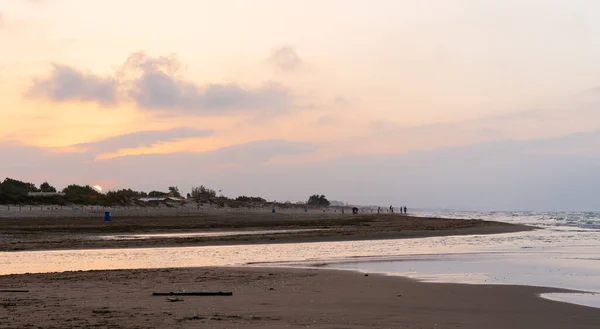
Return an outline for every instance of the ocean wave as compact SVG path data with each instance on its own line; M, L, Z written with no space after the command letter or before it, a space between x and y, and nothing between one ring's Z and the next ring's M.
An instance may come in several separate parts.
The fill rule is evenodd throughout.
M515 212L501 212L497 211L491 212L448 211L441 211L437 212L422 212L428 216L448 218L458 218L477 219L498 221L519 224L530 225L548 228L577 228L590 230L600 230L600 212L529 212L525 211Z

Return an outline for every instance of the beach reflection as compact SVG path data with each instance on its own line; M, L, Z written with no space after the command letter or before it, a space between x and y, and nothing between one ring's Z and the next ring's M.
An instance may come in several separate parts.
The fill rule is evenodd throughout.
M322 231L329 229L289 229L287 230L256 230L252 231L248 230L226 231L210 232L202 232L192 233L188 232L170 233L142 234L131 234L109 235L96 237L97 239L112 240L133 240L159 238L174 238L197 237L222 237L244 235L255 235L278 234L283 234L299 232Z
M304 243L296 244L266 244L223 246L121 249L29 251L0 253L0 274L34 273L87 270L184 267L245 265L270 266L306 266L336 263L330 267L398 274L429 281L500 284L521 284L556 287L600 292L600 260L597 255L600 245L599 232L595 230L579 230L575 233L571 230L544 229L534 231L505 234L437 237L414 239L380 240Z
M325 268L356 270L365 272L404 276L421 281L429 282L475 284L501 284L524 285L550 287L589 292L593 294L580 294L560 293L546 294L542 296L555 300L591 306L600 308L600 262L597 258L597 247L592 247L578 249L577 257L571 253L562 251L548 252L495 253L469 254L435 255L424 257L399 257L393 260L368 260L330 264Z

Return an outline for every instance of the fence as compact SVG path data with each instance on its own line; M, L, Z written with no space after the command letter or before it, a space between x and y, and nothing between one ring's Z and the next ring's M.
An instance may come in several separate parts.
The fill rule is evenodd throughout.
M96 205L88 206L30 205L0 205L0 218L13 218L66 217L77 217L81 218L90 217L98 217L103 215L105 211L110 211L113 216L134 217L150 217L163 216L167 217L188 216L207 214L250 213L268 213L272 212L272 207L250 208L245 207L233 208L225 207L223 208L212 205L206 205L198 206L194 203L192 204L169 206L164 205L156 206L116 206L108 207ZM328 214L351 214L351 208L345 206L345 212L342 212L342 207L330 207L323 211L323 208L311 208L308 212L312 214L321 214L324 212ZM297 207L275 206L277 213L304 213L304 207ZM363 208L360 212L367 213L372 212L371 208Z

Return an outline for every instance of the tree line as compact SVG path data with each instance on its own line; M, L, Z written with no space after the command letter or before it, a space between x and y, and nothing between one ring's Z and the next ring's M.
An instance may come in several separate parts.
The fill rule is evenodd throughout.
M10 178L7 178L0 182L0 204L57 204L62 205L71 204L94 205L125 205L134 203L140 198L164 198L168 197L183 198L182 194L177 186L169 186L166 191L158 191L154 190L149 192L141 191L137 191L130 188L124 189L112 190L102 194L89 185L82 185L72 184L67 186L60 191L63 195L55 195L39 197L27 195L30 192L50 192L56 193L58 190L47 182L44 182L38 187L33 183L18 180ZM187 199L191 199L200 202L204 202L215 203L223 205L227 202L262 204L267 202L264 198L242 195L233 199L222 196L218 196L216 191L201 184L200 186L192 188L191 192L186 194Z

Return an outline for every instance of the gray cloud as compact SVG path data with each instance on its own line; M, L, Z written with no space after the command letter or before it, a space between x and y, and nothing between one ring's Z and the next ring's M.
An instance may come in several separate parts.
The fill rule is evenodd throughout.
M289 92L279 85L267 85L257 89L247 89L235 84L212 84L202 87L186 81L177 79L162 72L144 72L143 76L135 83L135 88L131 90L130 95L139 108L150 110L175 110L192 111L199 114L221 114L247 110L282 111L291 104L291 96Z
M114 106L117 102L118 87L117 82L113 77L104 77L79 71L74 68L64 65L54 64L51 74L47 78L34 79L33 83L25 95L29 98L42 98L57 102L73 101L88 102L94 102L104 106Z
M284 47L280 47L274 50L273 51L268 59L269 63L280 70L285 71L295 71L303 67L304 63L298 55L293 47L285 46Z
M289 91L279 85L273 83L254 89L245 88L236 84L210 84L201 86L180 78L176 75L182 65L175 56L161 57L151 57L139 52L131 55L126 62L122 69L123 74L137 74L130 88L129 95L139 108L150 110L173 110L188 111L200 114L222 114L247 110L256 110L269 112L280 111L292 105L292 97Z
M95 142L72 145L78 148L83 148L87 151L96 154L106 153L115 151L119 149L142 147L148 147L163 142L170 142L178 139L208 137L214 133L210 130L202 130L193 128L181 127L167 130L145 131L140 131L108 138Z
M113 77L105 77L84 73L66 65L55 65L50 76L42 79L36 79L26 95L31 98L46 98L56 102L69 101L97 102L102 105L113 105L120 101L131 100L141 109L155 112L176 113L188 113L200 115L213 115L239 113L248 111L265 116L275 115L290 108L297 108L293 102L293 96L289 90L276 83L268 83L256 88L247 88L234 83L199 85L181 78L177 75L182 65L174 55L170 56L154 57L139 52L131 55ZM118 99L119 88L127 91L122 99Z

